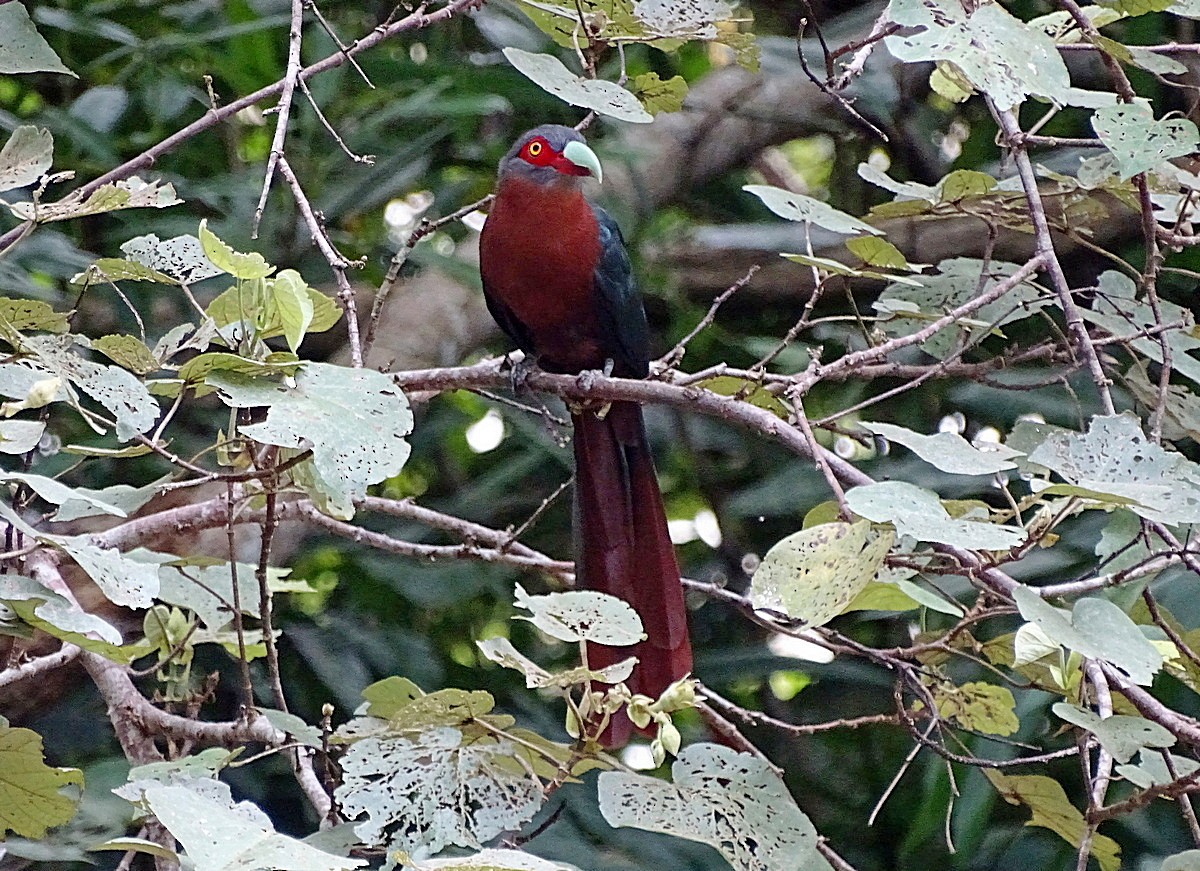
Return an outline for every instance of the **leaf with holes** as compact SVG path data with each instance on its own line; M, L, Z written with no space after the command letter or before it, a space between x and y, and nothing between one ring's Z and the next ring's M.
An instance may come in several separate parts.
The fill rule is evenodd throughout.
M767 208L781 217L793 221L816 225L833 232L847 235L854 234L882 235L882 231L821 201L805 195L768 185L744 185L743 189L759 198Z
M260 442L287 448L312 448L314 467L331 487L348 500L365 495L367 487L396 475L405 464L411 448L404 438L412 432L413 415L403 394L387 375L372 370L351 368L322 363L307 363L296 373L294 386L270 379L250 377L233 372L211 372L205 382L217 388L227 405L239 408L261 406L268 407L266 421L242 427L241 433Z
M0 334L12 345L17 333L29 331L41 331L55 333L65 333L69 327L67 314L58 312L45 302L36 300L0 298Z
M127 554L130 558L154 563L159 566L160 588L157 599L193 611L199 618L204 627L216 631L229 624L233 617L233 572L228 561L202 565L192 565L171 556L148 551L136 550ZM238 562L236 569L238 581L238 601L244 614L253 616L260 613L260 591L256 574L257 565ZM306 582L286 580L291 569L284 567L269 567L267 573L268 588L271 593L292 592L313 592Z
M971 258L950 258L937 264L938 274L920 276L920 286L914 287L909 283L894 283L886 288L873 306L881 317L878 324L889 337L906 336L925 328L928 324L986 292L1014 274L1019 267L1015 264L998 261L986 262ZM1002 297L973 311L969 320L962 318L948 325L923 342L919 347L932 356L943 359L961 344L978 341L1005 324L1029 317L1053 301L1029 279L1013 288ZM903 309L894 304L900 302L907 304Z
M498 637L475 642L486 659L500 665L520 672L525 676L527 688L568 687L592 681L613 685L625 681L631 675L636 659L629 658L602 669L577 668L552 674L523 655L506 638Z
M873 532L871 522L864 520L854 523L834 522L811 527L789 535L770 549L752 576L750 595L754 607L779 611L810 626L821 626L839 614L876 577L894 540L892 531Z
M593 110L601 114L634 123L649 123L653 118L630 91L612 82L600 79L589 79L576 75L553 55L532 53L511 47L503 49L503 54L515 68L544 90L570 104Z
M879 523L893 523L899 536L909 535L920 541L941 543L954 546L985 550L1006 550L1020 544L1025 538L1024 530L965 517L952 518L936 494L905 482L889 481L852 488L846 495L847 505L855 514Z
M1075 849L1082 844L1086 826L1082 813L1070 803L1063 788L1055 779L1041 775L1006 775L994 769L984 769L983 773L1009 804L1028 806L1033 816L1024 825L1043 827L1055 832ZM1092 837L1090 853L1097 861L1102 871L1118 871L1120 864L1120 846L1107 836L1096 833Z
M1154 169L1167 160L1192 154L1200 145L1200 132L1192 121L1181 118L1155 120L1151 106L1144 103L1129 103L1098 109L1093 116L1092 125L1099 137L1116 161L1120 178L1128 178L1138 173Z
M599 776L598 789L601 812L610 825L663 833L714 846L737 871L830 871L830 866L817 850L818 834L807 817L800 811L780 778L765 759L713 744L695 744L684 748L673 763L671 784L654 777L620 772L604 772Z
M39 839L44 837L47 829L66 823L75 813L75 801L60 792L62 787L73 785L83 787L83 773L76 768L50 768L44 763L41 736L28 729L10 727L6 721L0 720L0 798L0 836L9 831L24 837Z
M103 354L119 366L141 376L147 375L160 369L161 365L144 343L131 335L114 334L100 337L91 341L91 348Z
M517 615L513 619L527 620L552 637L568 643L586 641L615 646L629 646L645 640L642 622L632 607L621 599L603 593L591 591L576 591L531 596L517 583L515 591L515 606L530 611L529 617Z
M1147 789L1155 785L1164 786L1174 782L1177 777L1186 777L1200 770L1200 763L1193 759L1169 753L1172 770L1168 768L1160 751L1141 751L1138 764L1118 765L1116 769L1117 773L1142 789Z
M651 115L656 115L662 112L675 112L681 109L688 90L685 79L678 75L663 81L656 72L650 72L635 76L629 83L629 88Z
M57 480L38 475L5 471L0 468L0 481L13 481L24 484L45 501L55 505L61 505L73 501L85 504L92 513L124 517L128 516L125 510L94 495L87 491L70 487Z
M580 871L576 867L559 861L552 861L517 850L490 848L466 857L430 859L412 862L410 867L415 871Z
M1015 457L1024 456L1022 452L998 444L977 448L956 433L945 432L928 435L920 434L906 428L885 423L859 422L860 426L891 441L902 445L910 449L926 462L945 472L962 475L991 475L1002 471L1016 469L1016 464L1010 461Z
M1042 96L1058 103L1065 103L1070 85L1069 73L1052 40L1045 32L1022 22L997 4L983 4L968 12L955 0L892 0L888 11L889 19L905 28L918 28L915 32L887 37L884 41L887 48L898 59L905 62L938 61L951 63L970 85L989 96L1002 111L1015 108L1030 95Z
M161 273L182 284L189 284L222 274L223 270L205 256L203 246L198 238L189 233L163 240L153 233L128 240L120 246L128 261L138 264L156 273Z
M114 548L103 548L91 542L87 536L45 536L46 540L65 552L88 574L109 600L115 604L136 608L149 607L159 592L160 586L157 566L130 558Z
M1050 433L1029 455L1029 462L1045 467L1060 476L1070 485L1101 494L1110 494L1127 501L1132 512L1148 519L1172 524L1200 522L1200 467L1183 456L1153 443L1146 438L1136 417L1126 414L1094 417L1086 434L1064 431Z
M1091 597L1078 600L1070 613L1049 604L1030 588L1020 585L1013 591L1013 598L1022 616L1038 627L1049 642L1077 652L1082 656L1107 662L1127 673L1132 681L1140 685L1149 685L1162 666L1163 656L1128 616L1109 601Z
M1174 736L1159 724L1140 717L1124 715L1114 715L1104 718L1092 712L1064 702L1052 705L1053 712L1063 720L1094 734L1099 743L1120 763L1128 763L1134 755L1145 748L1164 749L1173 746L1175 742Z
M27 125L16 127L0 152L0 192L31 185L51 168L53 156L53 138L49 130Z
M122 645L122 636L115 627L96 615L83 611L79 605L48 589L34 579L12 574L0 575L0 601L6 602L25 623L65 642L73 644L124 665L148 652L148 646L143 644Z
M414 740L403 737L370 737L354 743L341 760L343 780L334 793L345 818L359 821L354 829L363 842L372 845L389 844L389 849L433 854L450 845L475 849L505 831L518 830L537 813L545 798L540 780L512 763L513 747L508 741L484 738L467 743L461 731L446 726L428 730Z
M275 272L275 267L269 264L262 255L256 252L246 253L237 252L208 229L206 219L201 221L198 232L199 240L205 256L218 269L239 279L246 280L265 278Z
M182 202L177 196L172 184L144 180L137 176L104 185L83 199L77 194L72 194L59 201L50 203L19 202L8 205L10 209L19 219L45 223L74 219L131 208L166 208Z
M119 258L102 258L95 261L85 270L72 277L70 284L88 286L101 282L114 282L127 280L142 281L171 285L178 285L178 281L165 273L159 272L136 261Z

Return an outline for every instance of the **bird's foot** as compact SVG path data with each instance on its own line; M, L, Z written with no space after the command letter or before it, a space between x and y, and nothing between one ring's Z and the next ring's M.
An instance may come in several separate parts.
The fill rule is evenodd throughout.
M526 382L529 376L537 367L537 360L535 356L527 355L518 358L508 355L510 386L514 395L519 396L528 393L529 389Z
M576 383L581 390L590 391L596 384L601 377L610 377L614 367L614 361L608 357L602 369L581 370L576 377ZM570 404L573 413L576 413L575 409L592 411L597 418L604 419L611 407L611 402L598 402L593 400L581 399Z

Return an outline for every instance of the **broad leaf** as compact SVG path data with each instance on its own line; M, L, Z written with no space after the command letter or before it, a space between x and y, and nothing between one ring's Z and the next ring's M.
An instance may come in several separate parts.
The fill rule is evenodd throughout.
M805 195L768 185L746 185L742 189L755 195L774 213L788 220L816 225L836 233L845 234L855 234L882 235L882 231L821 201Z
M750 598L755 607L779 611L810 626L820 626L841 613L877 575L894 541L891 531L873 532L871 522L864 520L854 523L835 522L811 527L789 535L770 549L752 576Z
M590 681L613 685L627 680L637 660L631 657L602 669L575 668L564 672L550 673L519 652L507 638L499 637L476 642L486 659L500 665L520 672L525 676L527 688L559 687L564 688L583 684Z
M664 112L675 112L681 109L688 90L686 82L682 76L677 75L663 81L655 71L635 76L629 83L629 88L652 116Z
M101 505L114 507L126 515L131 514L141 508L158 494L163 486L170 480L170 476L165 476L141 487L122 484L114 485L98 490L80 487L74 488L70 496L61 503L53 518L57 522L68 522L87 517L113 512L101 509Z
M586 641L615 646L633 645L646 638L640 618L628 603L611 595L590 591L575 591L531 596L517 583L515 591L515 606L530 611L529 617L517 615L513 618L527 620L551 637L570 643Z
M570 104L593 110L601 114L634 123L647 123L654 120L633 94L617 84L601 79L588 79L577 75L569 70L555 56L528 52L510 47L502 50L505 56L514 67L540 87Z
M1175 737L1161 725L1141 717L1122 715L1114 715L1104 718L1092 712L1060 701L1052 706L1054 713L1062 719L1094 734L1099 743L1120 763L1127 763L1137 753L1145 748L1164 749L1174 745Z
M198 235L204 254L213 265L222 271L242 280L265 278L274 272L275 268L268 263L262 255L256 252L242 253L236 251L220 239L207 228L207 219L201 221Z
M984 773L1009 804L1029 806L1033 813L1026 825L1044 827L1056 833L1075 849L1082 843L1085 825L1082 813L1070 803L1063 788L1055 779L1041 775L1006 775L994 769L984 769ZM1120 864L1120 846L1108 836L1095 833L1092 839L1090 853L1097 861L1102 871L1118 871Z
M104 185L84 199L77 194L71 194L61 200L50 203L20 202L12 204L8 207L18 218L43 223L74 219L131 208L166 208L182 202L176 195L172 184L155 181L146 181L137 176Z
M828 863L817 850L818 834L807 817L800 811L780 778L765 759L713 744L696 744L684 748L672 765L672 783L652 777L618 772L603 772L599 777L598 787L601 812L610 825L664 833L714 846L737 871L831 871Z
M77 78L76 74L66 67L58 56L36 29L24 5L20 2L0 3L0 74L48 72L67 74Z
M577 867L558 861L552 861L517 850L490 848L466 857L430 859L412 862L411 867L416 871L578 871Z
M131 239L121 245L121 249L129 260L155 272L162 273L183 284L189 284L221 274L223 270L205 256L203 246L198 238L187 234L160 241L155 233Z
M977 448L956 433L944 432L931 435L923 435L902 427L889 424L863 421L858 424L864 428L891 441L907 447L928 463L945 472L963 475L989 475L1018 468L1011 460L1024 454L1000 444Z
M1020 544L1025 538L1024 530L979 520L951 517L936 494L904 482L891 481L856 487L846 492L847 506L856 514L879 523L893 523L898 534L911 536L919 541L941 543L954 546L986 550L1006 550Z
M451 845L478 849L481 844L508 830L517 830L535 815L544 800L541 782L510 762L514 747L502 740L479 740L468 744L458 729L443 727L429 730L414 741L403 737L369 738L356 742L341 760L343 780L334 793L344 815L353 821L363 818L354 829L367 845L389 844L389 848L431 854Z
M140 376L144 376L161 369L161 364L141 340L129 335L115 334L100 337L91 341L91 348L103 354L118 365Z
M62 505L73 500L86 504L92 514L105 514L120 517L127 517L125 510L85 491L69 487L56 480L38 475L4 471L0 469L0 481L13 481L24 484L44 500L55 505Z
M1120 177L1128 178L1138 173L1154 169L1167 160L1192 154L1200 145L1200 132L1192 121L1182 118L1155 120L1152 108L1145 103L1125 103L1096 110L1092 123L1097 134L1116 160Z
M42 421L8 420L0 422L0 453L14 455L26 454L38 446L47 425Z
M327 484L348 502L365 494L367 487L397 474L409 456L410 447L405 438L412 430L413 415L403 394L387 375L372 370L343 367L322 363L307 363L297 373L294 386L263 378L253 378L231 372L211 372L206 381L218 389L225 403L235 407L267 406L266 421L242 427L241 433L262 443L313 451L313 466Z
M83 772L72 768L51 768L44 763L41 736L28 729L10 727L6 721L0 721L0 830L0 837L10 831L28 838L44 838L47 829L66 823L74 814L76 802L59 792L62 787L70 785L83 786Z
M53 156L53 137L48 129L25 125L16 128L0 151L0 192L31 185L51 168ZM4 63L2 57L3 50L0 46L0 64Z
M65 552L86 572L111 602L133 608L144 608L150 606L159 592L159 576L157 566L133 559L112 548L103 548L92 543L87 536L45 536L46 540Z
M1015 712L1015 702L1012 692L1008 688L984 682L969 682L958 686L948 683L939 683L931 689L936 702L938 715L955 721L964 728L989 734L1008 736L1018 731L1020 724Z

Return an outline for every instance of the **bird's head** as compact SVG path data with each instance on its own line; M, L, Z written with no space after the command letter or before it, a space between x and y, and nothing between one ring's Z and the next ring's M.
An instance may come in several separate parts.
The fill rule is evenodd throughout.
M584 178L591 176L600 181L602 177L602 169L598 157L587 145L582 135L572 128L560 125L542 125L527 132L517 139L499 165L499 177L501 181L510 178L523 178L541 185L568 185L578 188Z

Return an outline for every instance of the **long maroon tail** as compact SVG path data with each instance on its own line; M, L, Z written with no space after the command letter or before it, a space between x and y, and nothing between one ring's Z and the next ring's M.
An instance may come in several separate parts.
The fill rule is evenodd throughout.
M641 617L648 639L632 647L589 646L589 665L599 669L634 655L640 660L627 683L633 692L657 698L668 685L691 672L692 662L685 604L674 549L669 537L664 509L639 404L614 401L602 419L589 411L573 415L574 434L577 573L581 587L614 595L628 602ZM623 715L615 719L604 737L607 746L624 746L632 731L632 724Z

